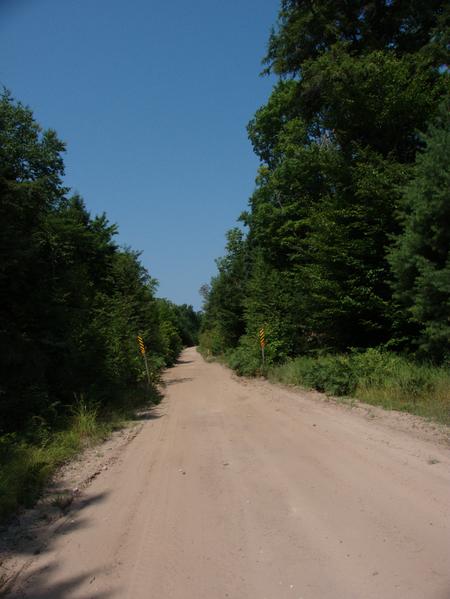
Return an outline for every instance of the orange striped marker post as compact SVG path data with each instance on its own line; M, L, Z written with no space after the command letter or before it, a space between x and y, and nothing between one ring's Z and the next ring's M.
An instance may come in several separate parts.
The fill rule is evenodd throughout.
M262 361L262 365L264 368L265 358L265 331L262 327L259 331L259 340L261 349Z
M147 378L149 386L150 386L150 376L147 358L145 345L143 339L141 335L138 335L137 338L140 354L143 356L146 370Z

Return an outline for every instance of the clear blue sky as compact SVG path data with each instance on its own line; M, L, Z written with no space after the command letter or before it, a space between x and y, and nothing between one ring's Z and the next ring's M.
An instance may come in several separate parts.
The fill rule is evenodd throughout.
M66 143L66 183L83 196L91 213L106 212L110 220L119 224L119 242L143 251L142 262L160 282L158 294L178 303L190 303L199 309L201 301L197 289L215 273L214 259L223 254L225 231L233 226L252 192L258 163L246 135L246 124L268 97L273 81L259 75L270 30L276 19L279 0L196 0L192 2L177 0L0 0L0 82L10 89L15 98L30 106L41 125L54 128Z

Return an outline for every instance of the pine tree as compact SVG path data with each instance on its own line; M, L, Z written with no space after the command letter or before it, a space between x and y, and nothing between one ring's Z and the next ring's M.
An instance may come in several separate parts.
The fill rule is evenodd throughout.
M425 150L418 155L413 177L405 189L401 211L401 220L404 228L390 255L390 260L394 277L395 296L402 308L406 308L415 333L410 341L413 347L419 349L419 355L441 361L450 355L450 102L445 102L442 106L439 117L424 136Z

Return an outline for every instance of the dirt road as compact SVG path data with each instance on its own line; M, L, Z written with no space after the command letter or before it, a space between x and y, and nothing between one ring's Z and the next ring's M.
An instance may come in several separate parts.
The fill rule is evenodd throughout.
M56 536L20 577L11 596L31 598L212 599L448 599L450 595L450 468L446 449L347 409L258 381L240 381L219 364L206 364L193 348L185 351L179 364L167 373L166 399L112 466L95 479Z

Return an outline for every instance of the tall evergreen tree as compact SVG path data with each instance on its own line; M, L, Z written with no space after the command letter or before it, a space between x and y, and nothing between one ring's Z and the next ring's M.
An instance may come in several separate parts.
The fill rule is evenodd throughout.
M406 188L401 208L401 216L403 230L391 252L390 259L394 276L394 284L395 296L403 310L405 306L415 334L410 340L420 355L440 361L450 356L450 104L447 100L442 106L439 118L430 127L424 139L426 146L424 151L418 155L413 176Z

